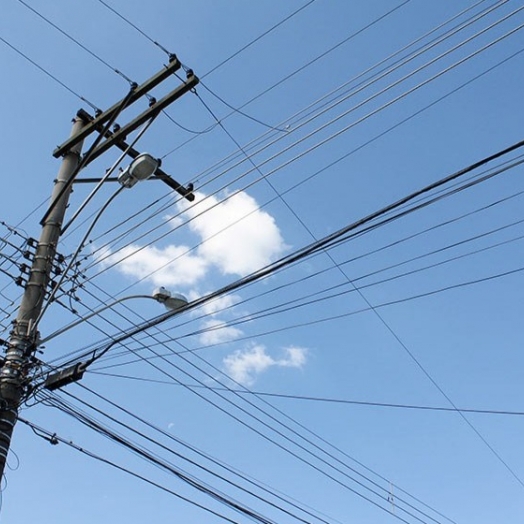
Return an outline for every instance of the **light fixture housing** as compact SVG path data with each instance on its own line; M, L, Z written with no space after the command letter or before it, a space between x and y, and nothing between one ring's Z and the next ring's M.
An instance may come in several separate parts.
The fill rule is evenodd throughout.
M163 304L168 309L173 310L177 310L183 307L188 304L188 299L184 295L177 293L172 293L164 287L160 287L155 290L152 295L154 299Z
M156 171L160 165L160 161L147 153L142 153L135 158L128 167L121 172L118 177L118 181L123 187L130 188L134 186L139 181L145 180L151 177Z

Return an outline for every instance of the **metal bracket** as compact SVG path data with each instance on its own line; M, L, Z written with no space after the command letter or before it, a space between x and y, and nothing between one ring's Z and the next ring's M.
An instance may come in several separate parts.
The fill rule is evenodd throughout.
M70 149L95 131L98 125L104 125L112 117L115 112L119 110L123 101L122 99L110 108L98 115L78 133L67 140L53 151L53 156L57 158L67 153ZM181 64L174 54L169 63L164 69L136 88L130 98L127 107L128 107L175 72L180 69Z
M161 180L178 193L189 201L192 202L195 198L192 185L185 187L171 177L160 168L158 168L155 175L149 180ZM140 152L130 146L122 138L112 144L124 152L133 159L140 155ZM81 109L78 116L86 121L90 121L94 118L83 109ZM90 178L77 178L74 183L87 183L100 181L100 179ZM96 129L100 132L104 129L104 124L97 124ZM114 133L108 130L105 137L109 138L113 137ZM105 181L117 181L117 178L110 178Z

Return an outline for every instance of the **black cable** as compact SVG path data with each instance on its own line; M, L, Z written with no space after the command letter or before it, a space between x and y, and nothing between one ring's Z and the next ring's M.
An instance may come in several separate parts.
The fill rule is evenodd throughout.
M479 76L483 76L481 75L486 73L484 71L482 74L475 78L478 78ZM466 84L471 82L472 80L471 81L466 83ZM497 65L497 66L501 64L500 63L498 64ZM506 60L502 61L503 62ZM494 67L496 67L495 65ZM492 67L491 69L493 69ZM463 85L465 85L464 83ZM462 85L461 87L463 87ZM458 91L458 88L457 89Z
M465 175L474 170L487 164L524 146L524 141L520 141L507 148L476 162L471 165L422 188L393 203L326 236L321 239L306 246L251 274L221 288L216 291L198 299L177 312L168 312L138 326L117 338L103 350L102 354L94 355L90 363L98 359L117 343L122 341L149 328L164 322L176 314L193 309L213 299L242 287L253 282L260 280L325 248L336 245L342 241L347 241L349 232L353 234L360 228L420 197L451 182ZM495 176L508 169L507 167L489 175L491 177ZM395 217L404 216L409 212L414 212L411 210L398 213ZM392 222L393 216L383 220L382 224ZM426 207L428 203L418 204L415 209ZM480 183L475 181L465 185L470 188L473 183Z
M200 80L199 84L208 92L223 104L234 112L239 114L248 119L258 124L271 130L276 131L282 133L287 133L287 130L282 128L272 126L246 113L240 109L233 106L212 90L205 84ZM218 125L221 122L215 117ZM197 134L203 134L202 132Z
M388 509L382 506L377 502L328 473L322 469L276 441L271 439L257 429L247 424L231 412L221 407L212 401L204 397L194 390L191 390L198 396L209 402L222 412L226 414L244 426L248 427L257 434L311 467L316 471L323 474L336 483L362 498L378 508L389 513ZM375 491L354 478L345 474L348 477L361 487L366 489L377 495ZM412 514L409 510L399 507L398 509L406 513L421 522L426 522ZM260 421L257 417L235 404L233 405L248 415ZM163 359L169 365L173 366L183 373L188 374L182 368L175 366L169 360ZM324 463L330 466L340 473L344 473L324 460L319 459ZM165 371L157 367L163 374L170 377L174 380L176 379ZM403 522L408 523L408 521L398 515L393 516ZM311 454L311 452L299 444L295 443L295 445ZM263 425L285 437L282 433L280 433L266 424ZM221 398L225 398L216 392ZM384 499L380 495L379 500Z
M162 112L171 122L184 131L188 133L196 135L200 135L208 133L213 130L216 126L218 124L213 124L204 129L200 131L192 130L184 126L175 120L167 111L163 110Z
M22 417L18 417L18 421L29 427L39 436L46 435L46 440L53 439L70 447L80 452L85 455L95 459L112 467L128 474L145 482L150 485L155 487L205 511L224 520L233 524L240 524L240 523L222 515L199 503L181 495L180 494L137 473L109 459L105 458L90 451L84 446L80 447L70 440L66 440L55 433L45 429L33 423Z
M170 57L174 56L167 49L147 35L146 33L115 9L103 0L98 0L98 1L122 20L132 27L152 43L160 49Z
M197 320L203 317L197 317L196 320ZM100 289L98 290L101 292L104 290ZM267 292L272 292L272 290L271 290ZM470 214L466 214L465 216L466 216ZM374 283L372 284L370 285L372 285L376 284ZM343 263L349 262L347 261ZM492 205L491 203L490 206ZM485 208L480 208L483 209ZM275 308L270 308L273 309ZM488 205L487 207L489 207ZM430 229L432 229L431 227ZM279 289L278 287L277 289Z
M171 447L164 445L141 432L137 429L116 419L105 411L96 407L89 403L70 393L65 393L70 397L128 430L134 433L183 460L253 497L288 515L302 522L306 523L309 522L282 507L262 497L200 464L176 451ZM190 446L168 433L135 414L87 387L80 384L79 385L85 390L131 417L172 440L180 444L194 452L198 452L194 446ZM258 483L251 481L244 476L239 476L244 480L276 497L278 496L273 492L264 488ZM224 465L204 454L199 451L199 455L211 461L215 464L224 467ZM237 475L230 466L224 468L230 473ZM293 505L290 501L280 498L287 503ZM304 509L294 505L298 509L305 511ZM318 519L327 524L326 520ZM309 515L318 518L314 514Z
M464 413L494 415L501 416L524 416L524 411L484 409L478 408L457 408L416 404L404 404L385 402L366 401L347 399L298 395L245 389L235 389L208 385L184 384L163 380L130 375L125 375L100 371L90 370L89 373L96 375L148 383L168 385L173 386L203 389L213 389L226 392L245 395L306 401L310 402L329 403L347 405L354 405L368 407L377 407L401 409L429 411L455 413L459 411Z
M76 97L90 106L94 111L100 111L99 108L84 97L79 94L60 80L46 69L40 65L4 38L0 36L0 40L18 54L46 75L64 88Z
M426 376L453 407L453 411L459 411L447 394L442 389L414 355L407 347L393 330L380 313L378 312L364 295L362 291L349 277L329 252L325 250L325 254L353 288L361 297L378 318L381 322L394 337ZM276 190L269 180L262 174L259 168L241 147L238 143L226 129L218 120L211 110L202 100L206 108L214 117L217 122L235 143L261 175L273 189L313 239L316 240L312 232ZM513 476L518 481L524 486L517 475L471 423L462 412L460 414L465 421L481 439L488 448ZM205 360L196 353L194 355L210 365L215 371L223 374L220 370ZM249 321L259 317L250 315ZM297 305L291 309L296 310ZM229 322L226 326L232 326ZM238 383L234 381L238 386Z
M70 34L65 31L46 17L41 13L31 6L27 4L24 0L18 0L18 2L24 6L47 23L89 54L101 63L112 71L120 76L130 84L133 85L135 84L130 78L116 68L112 66L98 55L84 45Z
M311 5L316 0L309 0L309 1L268 29L235 52L227 58L223 60L218 64L213 67L213 68L202 75L202 79L206 77L220 68L247 49L270 33L283 24L292 18L303 10Z
M165 371L162 372L165 374Z
M165 372L166 371L160 369L155 366L160 371L168 376L171 376ZM353 489L348 486L344 484L342 484L352 491L354 491ZM311 464L309 464L313 467L319 471L323 471L322 470L318 470L319 469ZM213 403L214 405L223 411L223 409ZM332 477L333 476L327 475L331 478L336 481L337 480ZM244 423L235 417L234 417L235 419L244 424ZM185 373L184 371L179 368L176 368L183 372ZM365 499L368 500L368 498L364 496ZM260 434L256 429L255 431ZM357 493L361 496L363 495L361 494ZM169 361L168 364L170 364L172 365ZM230 414L230 416L234 416L232 415ZM262 436L264 436L263 433ZM353 479L354 481L356 480L354 479ZM359 482L357 481L356 481L357 483ZM292 454L294 455L293 452ZM228 413L227 411L226 413ZM253 427L252 429L254 429ZM307 463L309 463L308 461ZM332 465L331 467L333 467ZM289 450L288 451L289 453Z
M374 75L375 82L422 54L464 28L481 18L507 1L508 0L500 0L495 6L489 8L465 22L457 26L442 37L438 37L431 41L427 44L415 50L411 56L398 60L391 65L380 70ZM476 3L412 42L351 79L326 95L325 95L318 101L291 117L294 118L309 109L317 103L327 98L348 85L363 77L368 73L377 68L437 31L441 28L450 23L485 0L481 0ZM378 21L377 20L350 35L341 41L280 80L268 88L267 88L240 106L240 110L263 96L276 87L280 85L328 54L360 33ZM162 158L164 158L171 154L195 138L195 136L181 145L165 154ZM347 99L348 95L340 100L337 104ZM386 13L381 19L390 14L395 10ZM233 114L233 112L224 117L224 120ZM359 89L364 82L356 85ZM280 125L286 125L284 120ZM331 109L335 106L331 106L327 109Z
M501 231L508 228L516 225L523 221L520 220L462 240L453 244L442 247L389 266L353 278L353 283L395 267L435 254ZM479 211L491 208L492 206L519 195L518 193L511 196L493 203L449 221L443 222L422 231L399 240L377 249L338 263L341 266L375 253L379 252L392 246L397 245L401 242L411 239L421 234L456 221ZM454 260L482 252L518 240L523 237L518 236L515 238L510 239L473 251L469 252L420 268L365 285L361 289L380 284L386 282L424 270L435 267ZM286 305L295 303L309 297L321 295L327 291L341 287L347 284L340 284L315 293L312 293L295 300L285 302L268 309L273 310ZM214 328L210 328L191 333L193 335L209 331ZM328 268L307 277L323 273L332 269ZM283 286L280 286L264 293L264 294L271 293ZM191 319L191 321L200 320L206 315ZM246 303L248 299L234 305L241 305ZM287 286L293 284L293 282L285 285ZM229 326L226 322L225 327ZM256 312L255 315L262 312Z
M308 151L297 156L290 161L287 162L275 169L274 169L266 175L266 177L272 174L277 170L287 166L288 165L293 161L294 161L311 151L311 147ZM342 157L335 161L330 164L318 172L311 176L306 179L307 180L317 175L321 172L339 162L351 154L350 152ZM479 77L486 73L487 71L482 73L473 79L467 82L455 90L452 91L454 92L463 87ZM504 60L503 61L492 68L490 70L494 69L495 67L519 54L523 51L521 50L516 53L510 57ZM381 136L392 129L399 126L400 124L394 126L382 134L379 136ZM414 116L416 115L411 115L411 116L406 119L407 120L402 121L402 123L408 120ZM242 175L243 176L253 171L253 169L252 169ZM417 115L421 112L427 108L425 108L416 113ZM433 105L442 99L442 98L432 104L429 106ZM305 182L305 180L302 180L298 185ZM248 187L254 183L252 183L245 187ZM264 161L261 165L267 162L267 161ZM360 146L360 147L356 149L359 149L364 146ZM313 146L318 147L318 143L317 146ZM108 269L106 267L106 269L104 271ZM374 139L370 140L373 141ZM471 54L470 57L472 56Z

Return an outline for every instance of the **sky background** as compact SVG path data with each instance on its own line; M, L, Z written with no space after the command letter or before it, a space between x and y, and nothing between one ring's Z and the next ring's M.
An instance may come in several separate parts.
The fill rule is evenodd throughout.
M21 409L21 417L43 430L17 424L1 495L1 521L9 524L119 522L248 522L252 518L225 503L230 500L261 517L257 521L285 523L518 523L524 518L522 302L523 173L519 148L407 203L403 215L357 228L340 242L125 340L91 365L82 380L52 394L40 391ZM285 1L195 0L191 2L100 0L83 1L4 0L0 20L0 43L3 189L0 193L2 251L0 338L6 339L23 289L16 285L28 239L37 237L60 162L51 152L68 137L76 110L106 109L128 94L130 80L141 83L164 67L171 51L202 80L199 85L158 116L135 146L162 160L162 169L182 184L194 183L196 201L188 203L159 181L146 181L124 191L104 210L40 324L41 338L124 297L150 294L161 285L194 301L241 279L413 193L523 140L522 112L524 3L518 1L426 0ZM106 348L113 338L166 311L155 301L137 298L123 301L43 344L35 382L39 384L47 372ZM68 263L97 215L119 186L107 181L63 235L58 250ZM100 178L121 156L114 148L84 169L79 178ZM95 186L76 183L66 218L67 223ZM184 68L151 93L159 99L185 80ZM122 126L148 107L144 97L116 120ZM158 464L129 450L130 442ZM64 442L51 447L48 436L55 434Z

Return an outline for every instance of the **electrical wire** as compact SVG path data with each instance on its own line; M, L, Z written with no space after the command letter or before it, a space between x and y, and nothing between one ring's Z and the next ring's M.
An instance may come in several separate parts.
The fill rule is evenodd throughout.
M171 381L100 371L90 370L89 373L94 375L133 381L172 386L194 388L214 389L226 392L245 395L305 401L309 402L328 403L356 406L390 408L412 410L431 411L453 413L460 411L465 413L491 415L504 416L515 416L519 417L524 416L524 411L512 410L507 409L505 410L473 408L465 408L459 407L456 409L451 407L417 404L405 404L386 402L379 402L327 397L310 396L253 390L247 389L236 389L207 385L202 386L193 384L182 384Z
M392 335L423 373L453 407L456 412L458 409L453 402L431 375L428 371L408 348L385 320L383 316L376 310L365 295L363 294L362 289L357 287L354 280L351 280L341 267L334 259L327 250L325 253L332 263L341 273L352 287L352 291L356 291L380 321ZM524 484L514 471L471 422L465 417L464 413L459 412L462 418L517 481L524 487ZM246 156L262 177L263 175L258 167L245 152L233 137L219 121L205 102L201 100L207 109L226 133ZM281 196L281 198L289 209L314 240L316 239L312 232L291 208ZM251 322L259 317L248 314L248 321ZM292 308L295 313L297 308L312 302L307 302L305 304L295 305ZM222 371L208 363L217 373ZM268 181L271 187L276 191L273 185ZM311 301L318 304L318 300ZM332 295L324 298L332 298ZM334 296L341 296L339 293ZM226 326L231 327L231 323Z
M20 56L30 63L47 76L57 83L66 90L80 100L84 102L90 106L94 111L99 111L99 108L87 99L71 88L63 82L57 77L28 56L19 49L4 38L5 37L0 36L0 40L6 45L14 51Z
M385 64L389 61L433 34L486 0L482 0L464 10L387 57L329 92L308 106L279 124L279 128L291 124L293 120L313 107L363 77L367 74ZM418 56L462 30L507 2L507 0L499 0L494 6L490 7L461 24L456 26L440 37L434 39L425 45L415 50L412 55L398 60L389 66L378 71L375 76L376 80L380 79L384 73L387 74L404 65ZM366 26L356 32L351 34L330 48L280 80L256 95L240 106L240 110L285 82L317 61L323 58L340 46L356 36L369 26ZM194 139L194 137L165 154L162 158L167 157ZM231 112L223 120L235 113ZM254 141L262 139L263 135Z
M188 498L183 496L176 492L137 473L126 467L122 466L111 460L103 457L90 451L84 446L78 446L73 442L62 437L33 423L22 417L18 417L18 421L28 426L39 436L44 435L46 440L52 439L66 445L87 456L128 474L145 482L150 485L159 489L175 497L199 508L221 519L234 524L240 524L240 523L214 511L206 506Z
M33 7L28 4L23 0L16 0L21 4L63 35L82 49L113 72L128 82L132 86L137 85L129 77L111 65L97 54L88 48L77 39L46 17Z
M309 150L304 153L301 154L296 157L295 157L290 161L289 161L275 169L270 172L269 174L273 174L276 170L282 169L281 168L286 166L293 161L298 160L296 159L300 158L312 150L314 148L310 148ZM245 173L241 176L244 176L249 173L253 171L253 169L252 169ZM317 145L313 147L315 148L318 147L318 143ZM265 163L270 160L266 160L268 161L262 162ZM473 55L469 55L469 59L471 56ZM351 124L354 125L356 124ZM270 159L271 160L273 157ZM477 52L479 52L478 50ZM369 116L368 114L367 116ZM331 136L330 138L332 138ZM247 187L249 187L248 185ZM420 87L420 84L419 85ZM267 175L266 176L267 178ZM237 179L238 181L238 178Z
M471 172L524 146L524 140L515 144L439 180L369 215L346 226L323 238L304 247L257 271L195 301L181 311L193 309L217 297L255 282L326 248L335 246L359 233L360 228L393 211L422 196L462 177ZM117 338L119 342L127 338L167 320L177 313L169 312L148 322L142 324ZM441 195L430 200L420 203L413 207L389 216L381 221L380 225L390 222L422 208L426 207L431 203L442 199L445 195ZM458 189L453 189L450 194L454 194L459 190L464 190L509 170L511 166L507 165L486 175L479 179L468 182ZM103 351L107 352L114 343ZM377 228L376 224L367 227Z
M230 485L272 507L281 511L291 517L302 522L308 522L296 514L273 502L258 495L249 489L245 488L238 483L212 471L208 468L174 450L171 445L167 446L162 444L153 438L148 436L136 428L117 420L114 416L109 416L106 411L100 409L72 394L67 395L99 414L107 418L128 430L140 436L149 442L155 445L194 466L208 473ZM229 473L267 493L323 522L328 522L309 512L303 510L304 508L292 503L289 498L280 497L272 490L263 487L258 481L254 482L249 480L245 475L238 475L230 466L220 463L208 455L201 452L193 446L191 446L135 414L89 388L82 386L80 387L115 408L143 424L147 427L177 443L205 458L214 464L222 467Z
M506 199L502 199L486 206L481 207L478 211L489 209L489 207L498 203L506 201L504 200ZM274 289L267 291L269 292L263 293L265 294L281 289L286 285L282 286L279 286ZM307 278L323 273L326 270L322 270L312 275L309 275ZM471 215L467 213L460 216L456 219L455 220L466 217ZM346 263L350 262L355 259L357 259L360 257L354 257L353 259L347 260L341 263ZM195 317L194 321L195 320L201 319L205 317L205 316ZM358 278L365 278L370 275L366 274ZM302 278L295 282L301 283L304 279L305 278ZM438 225L445 225L450 222L449 221L444 222L444 223ZM103 292L103 289L99 288L98 289L99 293ZM242 304L246 303L246 299L240 303L241 304ZM433 229L433 227L426 229L429 231ZM389 245L389 246L397 244L395 243L397 242L390 244ZM270 310L274 310L276 308L270 308ZM502 243L500 243L499 244L495 244L496 247L498 245ZM369 285L375 285L375 283L373 283ZM337 285L332 289L336 289ZM486 249L490 249L489 245L488 248L484 248ZM512 225L510 224L509 223L508 227ZM484 249L482 250L476 250L479 251L483 251ZM176 329L179 329L180 325L179 323L179 327ZM411 237L407 237L408 239ZM385 280L389 280L391 279L387 279ZM290 283L293 284L293 282ZM501 228L496 228L499 229Z
M346 488L367 500L376 506L386 511L388 511L384 507L371 500L365 495L353 489L349 486L344 483L341 483L341 481L337 481L337 479L331 475L324 472L324 474L342 486L346 487ZM236 420L244 424L243 422L234 415L224 410L217 405L216 405L220 410L226 412L224 413L229 413L229 416L233 416ZM308 461L306 460L305 462L311 465L316 470L320 472L320 470ZM251 425L251 429L263 436L259 431L255 429ZM404 522L408 522L401 517L397 516L395 517ZM295 454L296 453L291 452L292 455L300 459L300 456ZM358 484L364 487L366 486L361 483L353 479ZM271 441L279 447L283 447L274 441ZM408 515L412 515L408 510L404 510ZM415 517L417 521L426 522L416 517ZM163 370L163 374L170 375L164 371ZM247 415L254 416L247 412L246 412ZM302 457L301 459L303 462L304 460ZM300 445L297 446L301 447Z
M373 312L387 330L401 346L422 372L453 407L457 411L458 411L454 403L424 366L420 362L392 328L385 320L378 310L376 310L366 296L362 293L362 288L358 288L353 280L351 280L341 267L336 262L329 252L325 250L325 253L332 263L340 272ZM463 419L516 480L524 487L524 483L516 473L471 422L465 417L464 413L458 412ZM212 115L226 133L245 154L245 152L234 138L219 121L205 102L201 99L206 108ZM314 240L316 239L312 232L291 208L283 198L282 199L289 209ZM263 176L258 166L248 157L255 169ZM256 317L252 315L248 315L248 321L252 322ZM292 308L295 312L297 307L301 307L304 304L296 305ZM216 367L212 366L214 370L220 372ZM276 191L273 185L268 181L272 188ZM312 302L317 303L318 299ZM228 327L232 326L229 323Z

